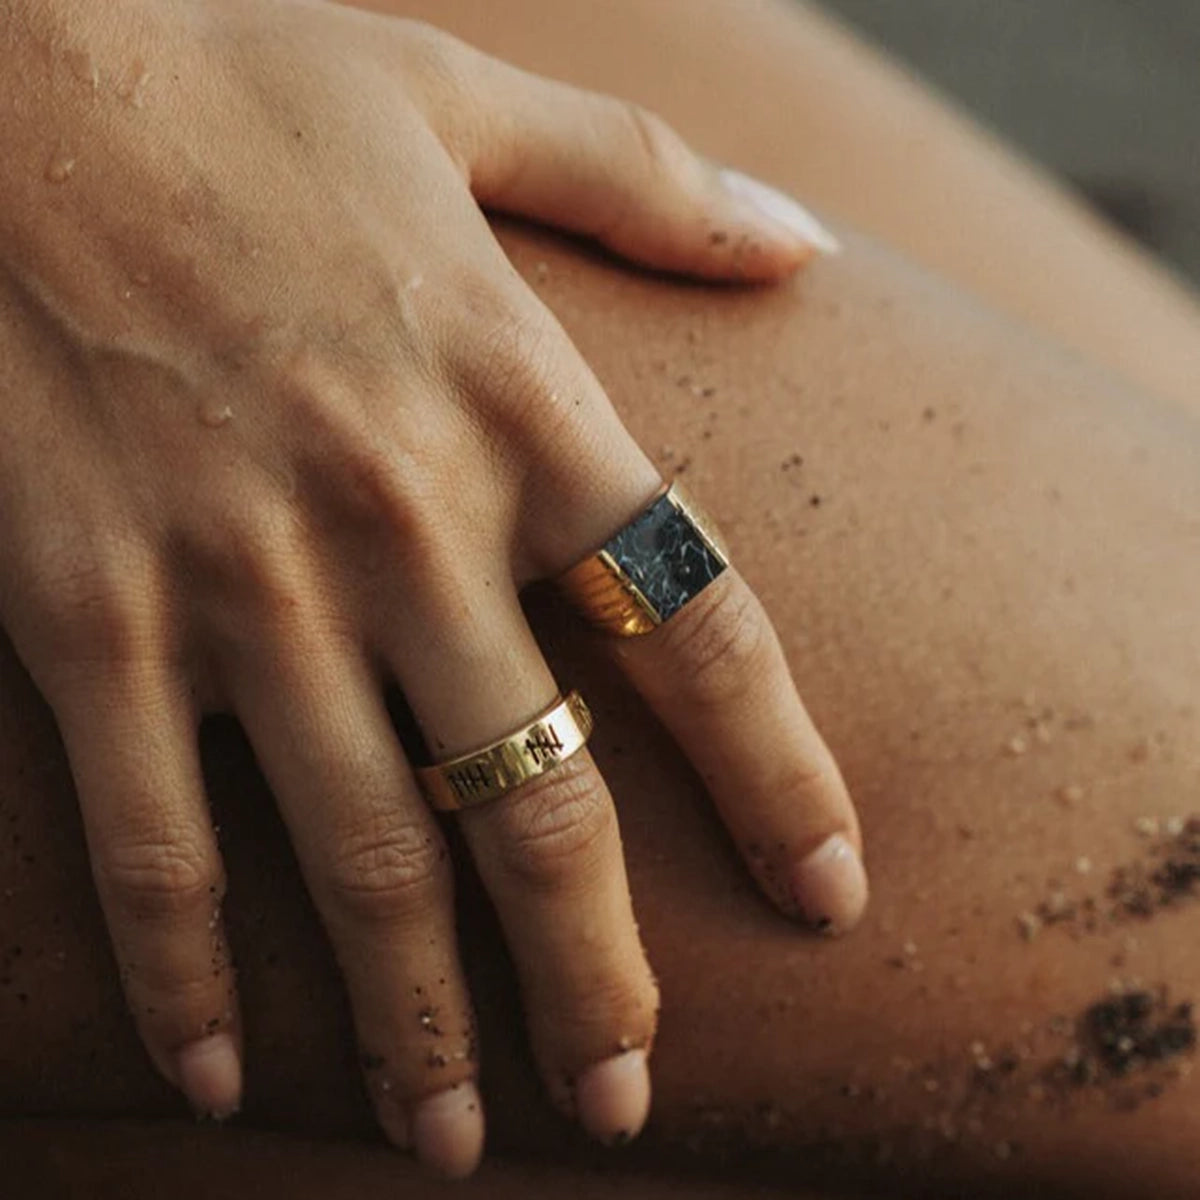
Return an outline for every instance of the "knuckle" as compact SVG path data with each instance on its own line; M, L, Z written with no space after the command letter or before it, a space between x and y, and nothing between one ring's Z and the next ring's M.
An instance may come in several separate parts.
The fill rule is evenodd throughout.
M678 613L655 634L661 638L668 657L681 665L691 702L707 708L722 708L736 704L748 694L761 688L773 665L774 638L760 604L747 587L739 584L734 586L714 587Z
M628 228L637 226L645 217L648 199L658 195L663 198L670 197L672 210L678 217L683 215L681 204L687 193L704 194L702 162L668 123L654 113L630 101L610 100L608 110L609 132L616 131L617 156L622 168L615 178L621 181L610 198L608 216L594 233L603 241L620 241Z
M352 922L371 924L403 923L418 917L447 894L450 881L447 852L433 831L399 813L379 813L359 825L342 831L335 839L335 850L326 869L325 890L335 911Z
M211 1033L229 1018L236 1003L236 987L228 946L222 935L209 952L184 959L178 952L162 951L156 956L146 956L142 947L142 958L123 957L120 963L121 981L135 1018L157 1041L176 1044L191 1040L201 1033Z
M822 808L840 808L847 798L844 785L833 757L822 743L819 748L808 747L804 753L789 755L779 769L778 778L770 781L772 794L798 797L807 803L816 803Z
M614 101L616 119L625 141L633 146L641 159L643 169L648 176L676 175L686 170L693 160L692 154L682 139L666 121L655 113L632 101Z
M469 376L473 391L481 392L491 406L503 399L522 398L541 391L545 386L552 349L546 321L525 310L520 301L495 288L486 286L479 290L485 294L477 303L479 319L472 322L476 337L470 357Z
M503 866L519 885L540 893L551 893L578 886L602 865L617 836L616 812L603 782L586 753L578 754L548 774L526 785L510 803L508 836L501 840Z
M392 540L416 553L430 538L437 506L435 491L437 485L432 472L420 468L403 446L366 435L354 438L342 451L334 476L339 482L338 505L357 523L383 531ZM433 434L424 448L424 453L445 459L451 456L440 452Z
M422 80L427 86L435 84L443 88L456 88L462 80L471 51L467 44L442 29L423 21L409 18L399 22L398 29L401 35L399 44L407 75Z
M129 556L102 550L84 550L65 546L44 549L30 571L38 629L61 665L130 663L146 655L152 642L154 590Z
M147 961L121 963L122 983L131 1012L146 1044L151 1050L169 1054L186 1044L228 1028L235 1023L238 1009L237 991L231 963L223 951L220 968L212 966L206 957L191 963Z
M308 363L296 363L280 386L288 394L302 442L303 488L325 511L335 512L344 526L371 537L382 536L395 548L419 556L428 549L443 505L444 479L440 472L430 470L430 462L452 463L461 460L462 427L435 414L412 418L410 405L394 405L381 413L368 411L360 398L345 393ZM387 394L395 383L380 379L377 386Z
M206 606L211 619L222 613L228 617L229 633L238 642L253 632L246 620L247 615L277 624L289 622L303 607L307 590L294 546L296 540L293 520L284 507L268 497L258 497L233 509L210 511L205 520L195 522L187 532L185 553L193 581L216 603Z
M576 363L574 351L553 319L515 298L499 295L484 302L487 314L474 325L468 353L458 371L460 386L471 403L475 418L484 426L493 443L516 450L521 457L548 446L572 445L577 439L573 432L578 420L580 399L591 395L594 387Z
M481 149L489 125L495 124L497 105L483 102L487 79L495 72L494 62L487 55L445 31L419 21L409 20L402 23L399 44L399 63L408 87L408 94L420 110L425 122L441 139L448 152L462 162L469 160Z
M284 601L288 589L285 583L286 573L280 569L280 548L284 542L280 525L266 505L259 505L254 513L229 516L217 523L212 534L214 540L213 555L216 572L232 587L245 586L255 594L270 598L272 602Z
M174 920L202 913L210 917L224 891L224 879L219 860L194 842L177 838L156 840L131 840L109 848L97 865L100 886L110 901L125 915L140 921Z
M147 632L144 606L121 586L102 586L69 589L60 594L56 606L48 611L55 631L55 651L72 662L127 663L138 659L145 649Z
M650 1044L656 1031L660 999L657 984L647 967L638 970L589 980L573 997L563 996L559 1002L563 1006L555 1018L558 1035L566 1045L573 1047L580 1066L588 1065L614 1054Z

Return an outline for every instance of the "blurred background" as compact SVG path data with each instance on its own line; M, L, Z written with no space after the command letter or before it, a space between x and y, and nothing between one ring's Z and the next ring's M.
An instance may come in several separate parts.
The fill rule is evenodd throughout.
M1200 284L1200 0L822 0L823 6L890 51L1052 171L1069 180L1111 218L1156 251L1196 284Z

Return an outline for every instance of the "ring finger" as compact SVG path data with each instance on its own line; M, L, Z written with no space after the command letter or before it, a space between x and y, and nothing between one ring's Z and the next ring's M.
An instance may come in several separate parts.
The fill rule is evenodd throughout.
M295 624L289 623L286 636L260 642L258 650L242 654L228 684L237 710L276 797L312 895L329 934L351 997L365 1081L383 1128L392 1140L444 1175L462 1176L475 1169L483 1148L483 1115L474 1081L477 1069L473 1013L456 951L451 870L439 828L417 790L387 714L378 679L358 650Z

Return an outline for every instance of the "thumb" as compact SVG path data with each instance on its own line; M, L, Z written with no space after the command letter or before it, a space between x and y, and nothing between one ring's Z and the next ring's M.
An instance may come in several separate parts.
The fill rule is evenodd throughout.
M663 120L635 105L531 75L488 58L472 89L478 103L467 146L455 146L469 173L473 193L482 206L524 216L595 239L626 258L657 268L711 279L769 281L785 277L818 252L835 253L840 245L813 215L788 196L737 171L719 169L694 152Z

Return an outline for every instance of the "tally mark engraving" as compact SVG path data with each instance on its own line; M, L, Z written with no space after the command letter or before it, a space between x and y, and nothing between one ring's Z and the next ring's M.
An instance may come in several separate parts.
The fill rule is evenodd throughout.
M447 779L460 800L469 800L481 793L489 792L494 786L494 782L486 766L481 763L473 763L447 773Z
M546 723L531 731L524 742L523 749L524 753L529 756L536 765L542 765L559 757L564 748L561 739L552 723Z

